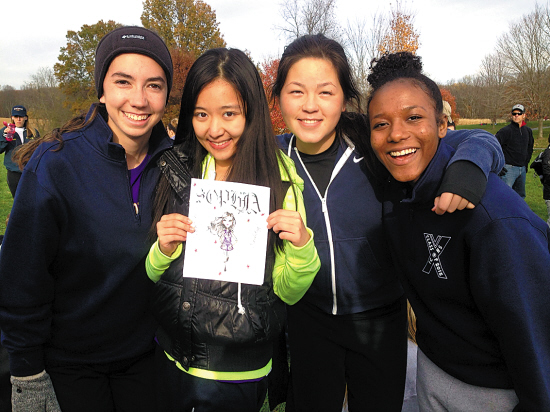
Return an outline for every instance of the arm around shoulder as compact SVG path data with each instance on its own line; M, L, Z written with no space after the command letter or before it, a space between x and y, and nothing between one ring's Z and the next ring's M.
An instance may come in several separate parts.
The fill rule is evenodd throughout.
M490 133L483 130L468 130L448 131L447 135L443 138L445 142L457 150L451 159L448 166L457 161L464 160L471 162L480 168L487 177L490 172L498 173L504 165L504 157L501 146L495 136Z

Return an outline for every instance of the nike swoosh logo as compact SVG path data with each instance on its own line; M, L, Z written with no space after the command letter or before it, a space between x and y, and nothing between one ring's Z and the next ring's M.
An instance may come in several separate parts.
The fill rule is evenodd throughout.
M364 157L358 158L357 159L354 155L353 161L356 163L360 163L359 162L364 159Z

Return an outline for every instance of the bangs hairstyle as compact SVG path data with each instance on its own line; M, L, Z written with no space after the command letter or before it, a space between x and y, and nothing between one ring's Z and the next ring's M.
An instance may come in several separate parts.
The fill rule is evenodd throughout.
M241 51L237 49L218 48L209 50L197 59L188 73L183 90L179 120L174 145L181 145L181 150L189 156L189 166L193 177L201 177L201 165L208 152L197 140L192 123L196 103L200 92L213 81L221 79L230 84L236 91L245 114L245 128L236 145L236 152L226 180L236 182L266 186L271 188L270 213L281 208L285 194L279 166L279 158L281 154L276 142L272 127L269 109L262 82L257 69L249 58ZM283 241L270 230L269 245L275 244L282 251ZM160 188L156 196L162 196L164 189ZM288 172L282 161L281 166ZM273 250L272 246L268 251Z

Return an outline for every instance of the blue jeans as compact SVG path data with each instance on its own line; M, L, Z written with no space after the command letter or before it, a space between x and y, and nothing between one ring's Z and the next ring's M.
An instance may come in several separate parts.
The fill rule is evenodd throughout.
M526 178L526 168L519 166L514 166L509 164L505 164L504 168L508 171L501 177L502 182L503 181L514 190L523 198L527 197L526 196L525 188Z

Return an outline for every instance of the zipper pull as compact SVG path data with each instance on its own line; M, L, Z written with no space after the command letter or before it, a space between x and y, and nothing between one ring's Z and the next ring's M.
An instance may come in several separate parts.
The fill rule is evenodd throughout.
M328 210L326 203L326 198L323 198L322 201L322 212L327 214Z
M137 215L139 214L139 208L138 203L133 203L134 208L136 216Z

